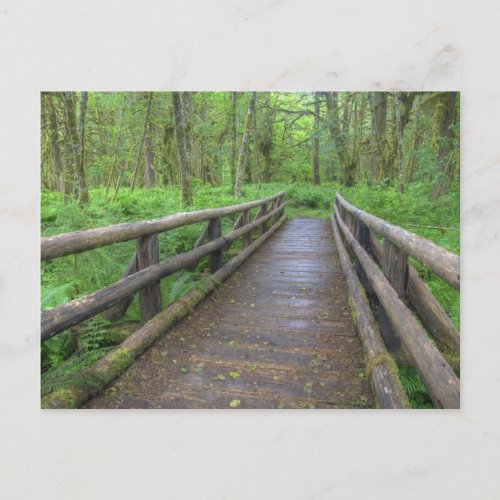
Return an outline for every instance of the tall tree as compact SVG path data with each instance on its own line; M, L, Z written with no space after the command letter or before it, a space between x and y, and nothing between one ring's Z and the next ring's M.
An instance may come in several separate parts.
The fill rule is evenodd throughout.
M114 152L112 169L109 176L108 181L106 185L106 194L107 194L113 178L114 177L117 164L117 159L119 150L122 140L122 133L123 123L125 111L127 100L127 95L128 94L124 93L123 101L120 116L120 121L118 133Z
M248 146L253 113L255 112L256 92L252 92L249 103L247 113L245 120L243 136L239 155L235 178L234 192L237 198L241 198L241 188L245 174L245 168L248 155Z
M175 134L177 145L179 164L179 169L181 185L182 203L185 207L193 204L193 197L191 179L191 173L189 164L188 149L187 125L185 117L185 112L184 108L186 100L184 100L181 92L173 92L172 94L175 129Z
M398 172L399 191L402 193L404 192L404 178L403 155L402 133L401 114L400 93L396 91L395 96L395 105L396 127L397 154Z
M58 123L56 106L54 102L54 96L50 95L46 95L46 100L49 110L50 139L51 139L54 168L55 187L57 191L62 192L63 190L63 172L61 156L59 133L59 125Z
M383 92L370 92L369 96L371 119L370 152L369 168L373 182L376 183L380 181L384 174L385 168L385 138L387 122L387 93Z
M313 180L313 184L320 185L319 162L319 144L320 140L319 135L320 111L320 93L315 93L314 110L313 140L312 157Z
M134 169L133 179L131 187L131 191L133 192L135 188L137 180L139 168L140 160L142 155L142 151L145 140L151 108L153 96L153 92L150 92L147 101L147 106L141 138L138 152L136 162Z
M145 140L145 184L146 188L154 188L156 178L154 166L154 160L153 137L153 121L150 117L147 121L146 127ZM151 92L151 109L153 106L153 97ZM152 112L150 109L150 116Z
M88 203L89 199L86 173L84 165L84 142L85 120L87 101L87 92L81 92L80 101L80 117L77 125L76 108L76 95L72 92L64 92L62 96L65 105L66 123L69 136L71 141L72 153L72 160L73 166L71 170L76 174L76 191L73 187L73 191L77 196L81 203Z
M262 100L260 119L260 127L256 129L258 146L264 160L264 181L267 183L271 182L272 170L272 154L274 143L274 130L273 130L276 112L273 106L271 108L270 97L269 93L265 93Z
M237 92L231 92L231 156L231 162L230 167L231 181L234 186L236 169L237 153Z
M453 143L454 135L453 126L456 118L457 92L442 92L437 94L437 101L435 107L433 121L433 142L436 153L436 176L432 194L435 199L447 191L448 181L447 171L452 171L453 169L449 167L450 163L454 163L453 153L454 147Z

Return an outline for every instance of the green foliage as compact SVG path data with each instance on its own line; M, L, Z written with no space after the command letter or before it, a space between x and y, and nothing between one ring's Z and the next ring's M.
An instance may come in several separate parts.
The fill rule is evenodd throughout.
M109 347L107 348L100 348L93 350L76 353L60 364L57 367L42 374L41 387L41 392L43 396L55 390L72 386L75 387L83 387L86 383L85 378L81 376L81 371L95 362L109 352L113 348Z
M405 366L399 367L399 375L401 383L406 392L407 395L413 408L418 408L422 409L433 408L432 402L422 381L413 367Z

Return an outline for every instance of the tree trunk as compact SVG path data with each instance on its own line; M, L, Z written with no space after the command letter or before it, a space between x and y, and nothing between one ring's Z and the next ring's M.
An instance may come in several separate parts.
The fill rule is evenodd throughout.
M122 106L121 113L119 129L113 159L113 163L112 168L106 187L106 196L113 179L115 173L117 162L119 147L121 143L122 135L122 130L124 115L127 99L127 94L125 94Z
M314 114L314 128L313 145L312 158L313 180L313 184L320 185L319 162L319 130L320 112L320 108L319 93L315 93Z
M396 127L397 152L398 168L398 173L399 189L400 193L404 193L404 180L403 157L402 130L401 115L401 106L399 92L395 92L395 105Z
M62 192L64 187L63 184L63 173L59 140L59 130L56 109L53 97L49 95L47 96L47 100L49 107L49 117L50 133L54 165L55 186L57 191Z
M140 143L134 171L133 181L131 187L131 191L133 192L135 188L137 180L140 161L142 154L142 150L144 143L146 134L147 126L149 119L153 95L150 91L149 95L146 113L143 127L143 131Z
M186 131L185 115L183 107L184 105L181 93L172 91L174 120L175 124L175 133L177 145L179 164L179 170L181 183L182 203L185 207L193 204L193 198L191 180L191 174L189 166L188 149Z
M148 119L146 127L145 144L145 184L146 188L150 189L154 187L156 178L154 166L153 134L153 127L152 120Z
M232 139L231 162L230 170L231 176L231 182L234 186L235 179L237 155L237 122L236 118L237 104L237 92L231 92L231 135Z
M73 161L71 170L76 174L76 193L80 202L85 203L89 201L86 175L84 167L84 128L87 100L87 92L82 92L80 98L80 116L78 126L76 116L76 96L71 92L63 92L63 99L65 104L68 133L71 141ZM75 193L75 186L72 191Z
M255 111L256 92L252 92L248 107L247 115L245 121L244 131L241 145L237 167L236 171L234 191L237 198L241 198L241 187L243 182L245 171L245 167L248 154L248 146L252 117L252 116Z
M341 149L341 142L339 121L338 108L338 92L324 92L327 110L327 121L330 132L331 139L334 146L334 150L332 165L332 176L339 177L335 174L335 169L338 173L340 170L339 166L341 155L340 151Z
M83 203L89 203L88 185L85 167L85 123L88 99L88 92L80 92L80 103L79 124L78 129L80 140L80 157L77 164L78 172L78 193L79 201Z
M368 95L370 99L371 123L372 130L370 159L369 163L372 174L372 178L376 184L382 179L386 170L385 165L385 138L387 122L387 94L384 92L372 92Z
M444 92L440 94L434 113L434 141L436 152L436 177L433 189L433 197L437 198L446 191L448 182L446 174L448 163L451 159L451 155L453 148L453 133L452 126L455 120L457 92Z

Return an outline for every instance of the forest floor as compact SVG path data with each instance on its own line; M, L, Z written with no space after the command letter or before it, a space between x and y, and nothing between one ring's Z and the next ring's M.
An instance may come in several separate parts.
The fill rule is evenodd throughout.
M244 185L242 200L235 200L230 186L213 187L197 185L194 190L194 203L192 207L181 208L179 190L175 187L131 191L122 189L112 204L102 188L90 190L90 204L82 206L75 202L65 204L60 193L41 192L41 231L43 236L131 221L156 218L183 211L224 206L257 199L283 190L288 204L286 210L289 219L303 217L330 218L335 192L340 191L347 200L364 210L431 240L458 255L460 248L460 203L458 186L434 201L430 196L429 184L412 183L402 195L393 187L376 187L359 184L351 188L345 188L333 183L316 186L308 184L283 184ZM135 248L135 242L127 242L43 263L41 273L42 311L111 284L119 278ZM77 333L68 331L45 342L42 347L42 394L67 384L72 374L96 360L113 347L109 339L109 324L99 316L83 324ZM194 224L160 235L160 260L189 250L204 228L204 224ZM460 324L460 294L413 261L425 281L458 328ZM206 258L201 260L193 274L183 270L162 280L162 307L180 297L196 284L192 275L198 275L209 265ZM416 406L427 405L425 390L413 371L404 368L402 380ZM136 297L124 318L125 323L139 320L138 301ZM223 231L228 231L235 220L225 217ZM226 261L240 249L240 242L235 242Z

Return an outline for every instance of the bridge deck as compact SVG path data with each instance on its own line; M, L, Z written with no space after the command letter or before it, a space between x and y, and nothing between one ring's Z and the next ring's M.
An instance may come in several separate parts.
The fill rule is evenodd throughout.
M283 228L273 236L215 293L210 296L185 319L146 352L118 379L86 404L86 408L228 408L233 400L240 400L239 408L358 408L373 407L374 399L365 372L363 349L350 315L345 281L339 262L328 221L317 219L294 219L286 222Z

